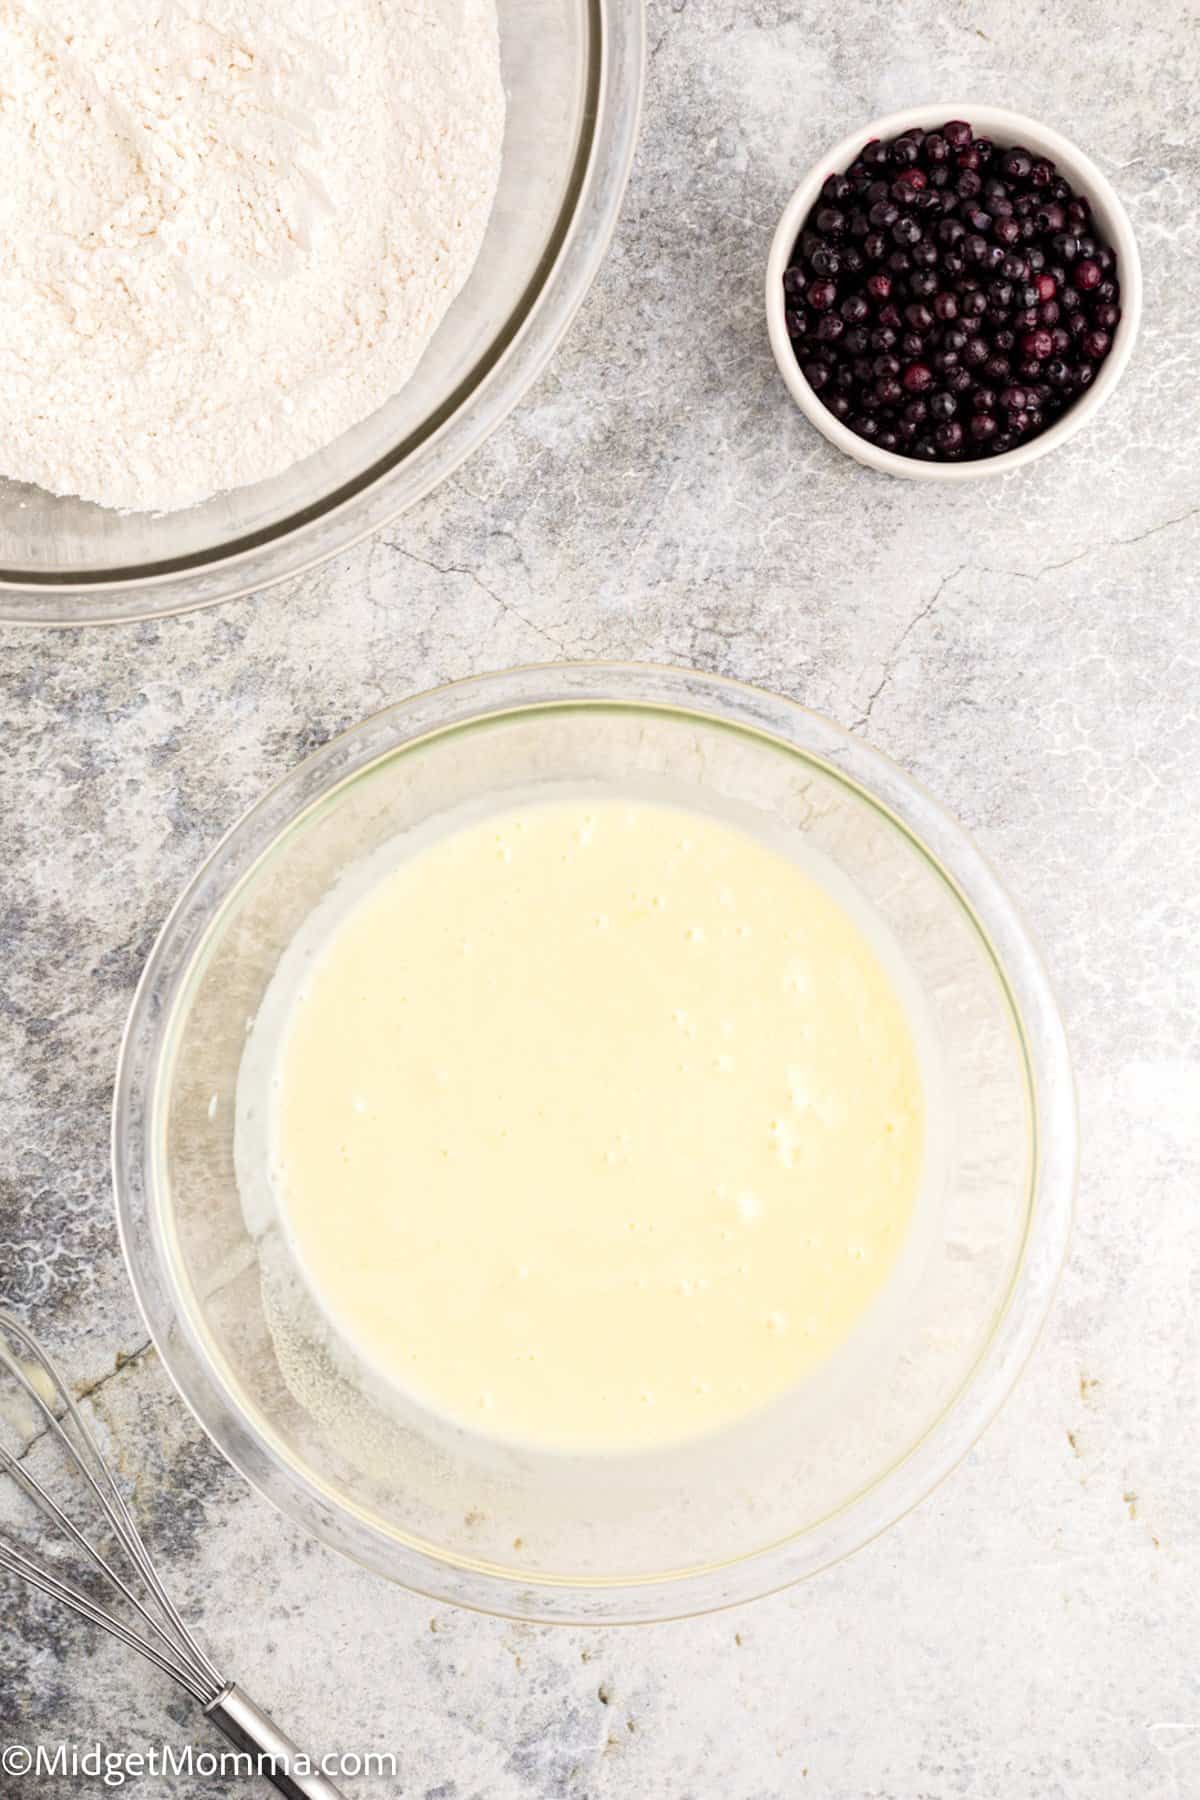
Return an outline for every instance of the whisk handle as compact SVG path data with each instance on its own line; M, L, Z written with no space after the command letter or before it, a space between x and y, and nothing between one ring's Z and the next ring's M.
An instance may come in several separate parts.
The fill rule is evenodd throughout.
M206 1711L207 1717L238 1750L255 1758L258 1771L288 1800L345 1800L340 1790L320 1773L304 1774L297 1772L303 1761L301 1748L280 1729L272 1719L232 1683Z

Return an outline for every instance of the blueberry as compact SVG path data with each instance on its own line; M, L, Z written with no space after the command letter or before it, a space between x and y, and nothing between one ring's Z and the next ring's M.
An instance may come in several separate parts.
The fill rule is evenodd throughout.
M949 420L939 424L935 429L934 442L937 449L943 453L959 451L963 442L963 428L957 421Z
M926 177L921 170L912 170L901 174L893 183L890 190L892 199L902 208L915 204L917 194L925 187Z

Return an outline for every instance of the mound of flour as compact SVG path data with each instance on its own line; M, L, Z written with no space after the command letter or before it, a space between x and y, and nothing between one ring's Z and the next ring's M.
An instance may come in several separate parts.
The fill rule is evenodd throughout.
M477 257L498 179L504 113L495 0L79 0L0 0L0 474L123 509L169 510L278 473L370 414L404 384Z

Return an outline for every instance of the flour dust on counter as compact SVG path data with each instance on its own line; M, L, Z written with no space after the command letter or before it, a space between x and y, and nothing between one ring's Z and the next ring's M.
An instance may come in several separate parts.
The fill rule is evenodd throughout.
M307 1286L338 1335L373 1371L446 1418L507 1441L582 1452L620 1452L682 1441L730 1424L781 1398L843 1346L886 1288L909 1230L922 1171L926 1104L915 1036L882 954L848 908L801 863L722 818L656 803L595 795L519 806L458 827L366 871L317 911L286 955L252 1037L239 1105L270 1119L262 1146L275 1208Z
M478 256L498 180L504 113L495 0L343 0L336 6L320 0L82 0L65 10L0 0L0 224L6 249L0 272L0 474L119 509L171 510L280 473L369 416L404 385Z

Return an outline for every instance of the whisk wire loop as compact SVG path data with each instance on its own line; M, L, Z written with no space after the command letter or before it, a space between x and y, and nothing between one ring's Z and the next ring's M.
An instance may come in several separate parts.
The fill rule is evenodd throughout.
M79 1616L100 1627L175 1680L202 1705L207 1704L208 1695L197 1686L191 1673L145 1639L132 1632L76 1588L39 1567L6 1539L0 1537L0 1568L19 1577L33 1588L67 1606Z
M57 1366L33 1336L8 1315L0 1315L0 1364L44 1419L47 1429L70 1458L105 1515L124 1554L166 1621L160 1624L137 1593L86 1535L74 1524L27 1467L0 1444L0 1470L10 1475L29 1497L133 1607L167 1652L170 1672L203 1704L209 1704L227 1686L223 1677L195 1643L159 1578L124 1498ZM81 1611L81 1600L88 1606L87 1617L144 1654L154 1648L124 1628L119 1620L65 1582L55 1597ZM3 1341L7 1335L44 1375L62 1409L62 1417ZM36 1567L15 1547L0 1538L0 1546L30 1567Z
M62 1510L32 1473L0 1444L0 1472L7 1473L39 1508L81 1550L120 1593L170 1653L177 1652L178 1646L167 1630L156 1620L135 1592L97 1548ZM95 1623L105 1623L108 1616L102 1607L53 1575L44 1575L44 1580L56 1582L59 1597L79 1611L85 1600ZM33 1579L29 1571L38 1569L19 1548L0 1535L0 1556L6 1555L23 1566L10 1572L24 1573L26 1579ZM190 1667L186 1658L180 1666L187 1674L187 1684L198 1699L208 1699L202 1673ZM143 1640L134 1640L134 1647L140 1646ZM0 1351L0 1364L6 1364Z
M128 1505L76 1401L50 1356L22 1324L0 1311L0 1369L33 1406L46 1428L13 1452L0 1443L0 1469L55 1528L68 1545L80 1552L147 1628L145 1634L118 1618L73 1580L65 1579L0 1532L0 1569L65 1606L136 1653L173 1680L201 1706L207 1718L240 1752L257 1751L260 1773L288 1800L343 1800L338 1789L303 1756L296 1744L235 1684L226 1680L195 1642L160 1579ZM106 1553L70 1518L26 1461L33 1445L48 1435L64 1450L100 1509L128 1565L131 1580L119 1573Z

